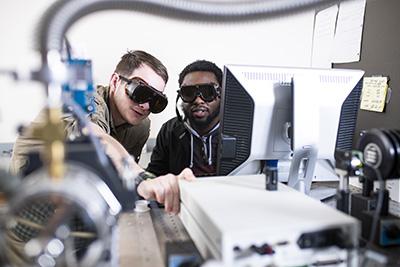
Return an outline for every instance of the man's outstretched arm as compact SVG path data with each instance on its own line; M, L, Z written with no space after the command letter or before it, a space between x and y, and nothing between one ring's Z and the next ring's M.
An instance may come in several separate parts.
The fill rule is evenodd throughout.
M146 199L153 199L160 203L164 204L166 212L178 213L180 209L180 194L178 180L183 179L191 181L196 179L190 168L186 168L178 175L169 174L151 179L144 180L137 186L137 191L140 196ZM107 154L112 160L116 166L117 170L122 174L124 159L129 158L130 156L123 146L115 139L106 133L98 126L92 123L90 124L95 135L99 137L104 147ZM131 170L137 173L145 171L132 159L129 163Z

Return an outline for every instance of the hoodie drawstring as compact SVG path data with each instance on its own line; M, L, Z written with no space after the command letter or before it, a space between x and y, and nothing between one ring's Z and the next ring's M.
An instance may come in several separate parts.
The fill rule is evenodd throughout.
M212 135L210 135L209 138L209 151L208 164L211 165L212 165Z
M193 145L194 139L193 141L193 136L194 135L190 134L191 140L191 155L190 164L190 168L194 167L193 166L193 159L194 155L193 150Z
M184 126L187 128L191 135L191 153L190 168L194 167L193 166L194 154L194 141L193 136L195 136L201 140L203 145L204 153L206 153L208 163L208 165L212 165L212 133L216 131L219 127L221 123L218 123L211 129L207 135L207 136L202 137L186 122L184 122ZM207 147L207 139L208 141L208 150Z

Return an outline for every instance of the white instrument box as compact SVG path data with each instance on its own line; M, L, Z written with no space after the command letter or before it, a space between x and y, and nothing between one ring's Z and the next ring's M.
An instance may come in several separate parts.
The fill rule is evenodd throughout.
M278 191L265 191L265 175L247 175L245 176L234 176L201 178L193 182L180 181L181 198L182 202L180 215L183 223L204 258L218 260L222 266L264 266L268 265L279 266L296 266L323 263L329 266L357 266L358 259L357 254L358 240L360 228L357 220L301 193L282 184L278 185Z

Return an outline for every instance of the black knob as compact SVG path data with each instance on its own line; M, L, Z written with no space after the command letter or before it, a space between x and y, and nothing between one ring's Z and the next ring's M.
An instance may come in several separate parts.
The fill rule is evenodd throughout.
M400 238L400 227L398 225L394 224L391 224L385 228L386 236L390 239L396 239Z

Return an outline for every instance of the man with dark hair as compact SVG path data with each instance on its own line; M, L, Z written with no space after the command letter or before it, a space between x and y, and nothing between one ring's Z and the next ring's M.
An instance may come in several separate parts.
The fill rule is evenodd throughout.
M122 162L128 163L130 168L138 173L144 172L136 163L139 159L141 151L149 136L150 122L147 116L151 113L158 113L165 109L167 102L167 98L163 93L168 77L167 71L164 65L153 56L143 51L129 51L122 57L110 79L109 86L98 86L94 97L95 111L89 115L90 127L95 135L100 138L106 152L120 171ZM178 178L190 179L195 178L190 170L185 170L178 176L169 174L158 178L147 175L143 178L154 178L141 181L137 188L138 194L147 199L151 198L165 204L166 210L170 212L179 212L179 195ZM14 146L11 167L12 173L20 173L27 165L27 155L34 149L39 150L43 148L43 141L33 137L32 127L31 126L18 137ZM70 114L65 114L63 118L66 140L72 140L81 134L77 120ZM32 124L37 125L43 124L45 112L41 112Z
M177 116L163 124L157 137L157 140L151 156L151 160L146 170L157 175L162 175L168 173L178 174L188 166L196 176L208 176L216 174L216 154L218 139L219 122L220 98L222 79L222 71L214 63L204 60L198 60L185 67L179 76L179 86L177 104L179 97L182 101L182 109L185 117L182 119L176 106Z

